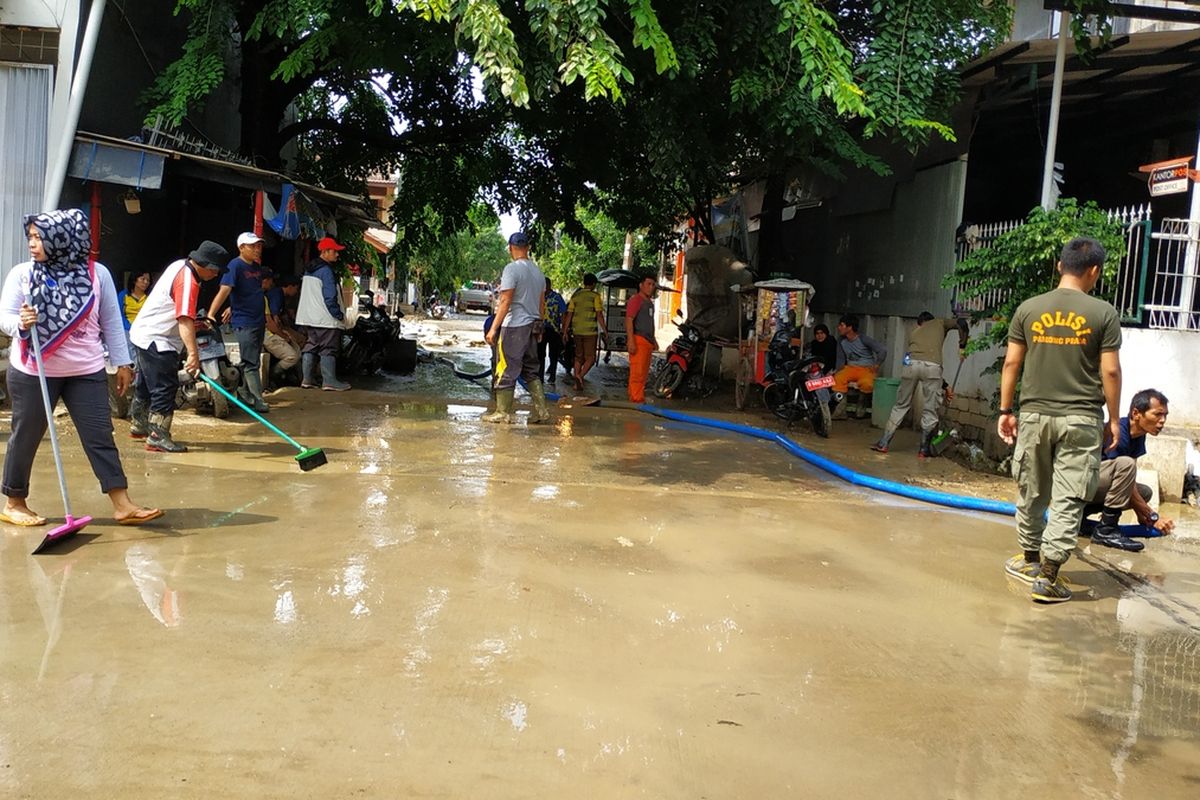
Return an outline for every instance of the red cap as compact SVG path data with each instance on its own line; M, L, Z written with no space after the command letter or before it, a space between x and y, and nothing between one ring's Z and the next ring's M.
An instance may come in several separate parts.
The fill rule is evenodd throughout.
M344 245L339 244L334 238L328 236L323 238L318 242L317 247L318 252L329 250L341 251L345 249Z

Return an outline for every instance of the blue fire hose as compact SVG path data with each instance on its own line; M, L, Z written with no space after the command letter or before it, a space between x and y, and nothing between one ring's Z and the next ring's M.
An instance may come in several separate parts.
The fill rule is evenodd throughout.
M853 485L915 500L962 510L979 511L1014 517L1016 511L1014 504L990 499L966 496L917 487L856 472L832 460L805 448L783 434L761 428L674 411L646 404L609 402L609 406L635 410L665 419L739 434L777 444L789 453L811 465ZM547 392L547 398L557 402L560 396ZM594 405L605 405L603 401Z

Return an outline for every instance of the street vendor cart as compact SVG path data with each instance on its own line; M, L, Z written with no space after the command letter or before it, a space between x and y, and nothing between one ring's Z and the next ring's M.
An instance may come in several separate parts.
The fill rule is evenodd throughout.
M786 329L793 328L801 339L798 345L803 350L803 332L808 316L808 306L815 291L813 285L794 279L772 279L734 288L739 297L738 363L735 378L735 405L740 410L745 408L752 387L763 387L767 384L769 347L775 336Z

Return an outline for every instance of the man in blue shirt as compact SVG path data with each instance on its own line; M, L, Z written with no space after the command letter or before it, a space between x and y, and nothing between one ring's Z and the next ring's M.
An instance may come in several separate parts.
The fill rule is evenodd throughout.
M230 298L230 308L221 319L222 322L231 322L239 349L245 393L243 398L259 413L269 413L269 407L263 398L260 371L260 362L266 324L264 291L262 283L264 270L261 264L263 240L251 231L240 234L237 240L239 256L230 261L208 315L215 320L226 298Z
M1168 399L1156 389L1144 389L1133 396L1127 416L1120 419L1120 436L1114 449L1102 451L1098 487L1085 510L1085 514L1100 512L1100 520L1091 535L1093 543L1133 552L1142 551L1144 544L1124 536L1119 529L1118 520L1123 510L1132 509L1141 525L1166 535L1174 529L1174 521L1159 516L1148 504L1153 492L1150 487L1136 483L1136 459L1146 453L1146 435L1158 436L1165 425L1168 415Z

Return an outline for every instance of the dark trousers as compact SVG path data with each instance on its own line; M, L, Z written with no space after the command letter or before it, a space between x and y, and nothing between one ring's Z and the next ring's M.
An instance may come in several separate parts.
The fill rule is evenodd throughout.
M234 336L238 344L241 363L244 369L259 371L265 333L265 328L234 328Z
M306 335L306 342L301 353L315 353L320 356L336 356L340 342L342 329L338 328L325 328L310 326L298 326L299 330Z
M156 345L152 343L150 349L135 347L138 368L135 392L137 398L148 406L150 412L166 415L172 414L176 407L176 399L179 386L179 353L172 349L161 353L156 349Z
M533 381L541 381L540 364L538 360L536 342L533 332L533 324L523 326L503 327L500 334L496 368L494 373L495 379L493 384L496 391L514 388L519 378L527 383Z
M92 374L67 377L48 377L47 382L52 409L63 399L92 468L104 492L128 487L113 436L113 427L109 410L106 372L102 369ZM8 372L8 388L12 403L12 432L9 438L5 457L2 492L6 497L28 498L30 476L34 459L48 427L38 378L11 367Z
M538 343L538 354L542 372L548 381L556 376L562 351L563 342L559 333L548 325L544 330L542 341ZM546 368L547 351L550 359L549 369Z

